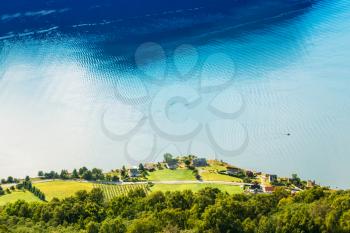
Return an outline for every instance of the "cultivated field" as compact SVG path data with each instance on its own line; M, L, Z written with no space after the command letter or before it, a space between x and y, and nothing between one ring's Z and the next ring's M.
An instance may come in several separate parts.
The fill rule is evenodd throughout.
M112 199L114 197L119 196L126 195L132 190L139 188L143 189L147 194L149 191L147 184L133 184L123 185L103 184L96 183L92 186L95 188L99 188L103 191L105 199L108 200Z
M35 183L34 186L35 186L41 190L46 196L46 200L50 201L51 199L55 197L61 199L72 196L78 191L83 190L90 191L93 187L93 183L74 181L66 181L58 180L56 181L52 181L39 183Z

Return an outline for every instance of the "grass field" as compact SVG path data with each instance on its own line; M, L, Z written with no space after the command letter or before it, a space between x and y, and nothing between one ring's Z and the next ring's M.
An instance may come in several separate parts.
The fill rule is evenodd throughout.
M236 186L217 184L155 184L151 189L152 192L157 191L164 191L162 192L171 191L177 191L190 190L194 192L196 192L203 188L208 187L217 188L224 192L229 192L227 193L233 194L242 193L243 191L242 187Z
M201 178L206 181L221 181L238 182L242 182L242 179L235 177L229 176L227 175L219 174L215 172L207 170L202 170L200 173Z
M29 202L41 202L40 199L39 199L30 192L28 191L14 191L10 194L8 194L1 196L0 197L0 206L2 206L8 203L12 203L17 201L18 200L23 200Z
M153 181L166 181L185 180L196 180L195 176L194 176L192 171L187 169L180 169L172 170L168 169L164 169L162 170L158 170L149 173L148 180Z
M149 191L148 187L147 189L147 184L140 184L124 185L120 185L100 184L94 184L93 187L95 188L99 188L103 191L105 199L107 200L111 200L114 197L118 196L127 195L131 190L139 188L143 189L147 194Z
M226 170L225 164L219 161L213 160L208 160L209 167L208 165L208 167L204 167L204 169L209 169L221 171L219 170Z
M41 190L46 196L46 200L50 201L51 199L55 197L61 199L65 198L66 197L73 196L77 191L84 190L89 191L93 188L93 184L91 183L85 182L71 181L67 181L57 180L59 181L54 181L39 183L34 184L34 187L35 186Z

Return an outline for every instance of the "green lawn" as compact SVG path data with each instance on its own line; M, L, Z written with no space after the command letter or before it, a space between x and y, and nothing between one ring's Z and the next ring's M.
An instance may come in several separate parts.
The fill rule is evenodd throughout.
M10 193L12 194L6 194L2 196L0 196L0 206L2 206L8 203L12 203L17 201L18 200L23 200L29 202L41 202L40 199L33 195L31 192L27 191L14 191Z
M195 176L194 176L192 171L187 169L180 169L172 170L168 169L164 169L162 170L158 170L149 173L148 180L153 181L166 181L185 180L196 180Z
M162 192L171 191L176 191L191 190L194 192L196 192L206 187L218 188L219 189L224 192L229 192L227 193L233 194L242 193L243 189L239 186L235 186L218 184L155 184L152 188L151 186L151 191L164 191Z
M65 198L66 197L73 196L77 191L84 190L89 191L93 188L93 184L92 183L73 181L67 181L57 180L59 181L54 181L39 183L33 184L37 187L46 195L46 200L50 201L51 199L55 197L61 199Z
M226 168L225 164L219 161L213 160L208 160L209 165L208 167L204 167L204 169L211 170L215 170L219 171L222 170L226 170Z
M220 181L237 182L242 182L242 179L235 177L234 177L227 175L219 174L213 171L206 170L202 170L200 173L201 178L206 181Z

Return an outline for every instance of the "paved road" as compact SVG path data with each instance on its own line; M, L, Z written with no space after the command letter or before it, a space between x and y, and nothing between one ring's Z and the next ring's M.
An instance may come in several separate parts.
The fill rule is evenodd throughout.
M253 185L249 183L230 182L226 181L210 181L192 180L175 180L173 181L150 181L132 182L104 182L102 183L111 184L121 185L140 184L146 184L150 182L154 184L216 184L229 185L236 186L249 185Z
M150 182L154 184L216 184L229 185L236 186L249 185L253 185L249 183L232 182L226 181L211 181L191 180L185 180L155 181L150 181L130 182L97 182L82 180L75 180L75 181L87 183L100 183L118 185L131 185L142 184L146 184ZM33 183L42 183L54 181L53 179L46 179L44 180L37 180L31 182ZM11 188L9 187L14 186L17 184L5 184L1 186L4 188ZM57 179L55 180L59 180L61 179Z

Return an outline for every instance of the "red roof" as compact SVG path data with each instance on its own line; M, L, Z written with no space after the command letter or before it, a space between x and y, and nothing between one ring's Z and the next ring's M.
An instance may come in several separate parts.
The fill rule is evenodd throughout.
M265 189L265 192L271 192L275 191L275 187L271 186L267 186L263 189Z

